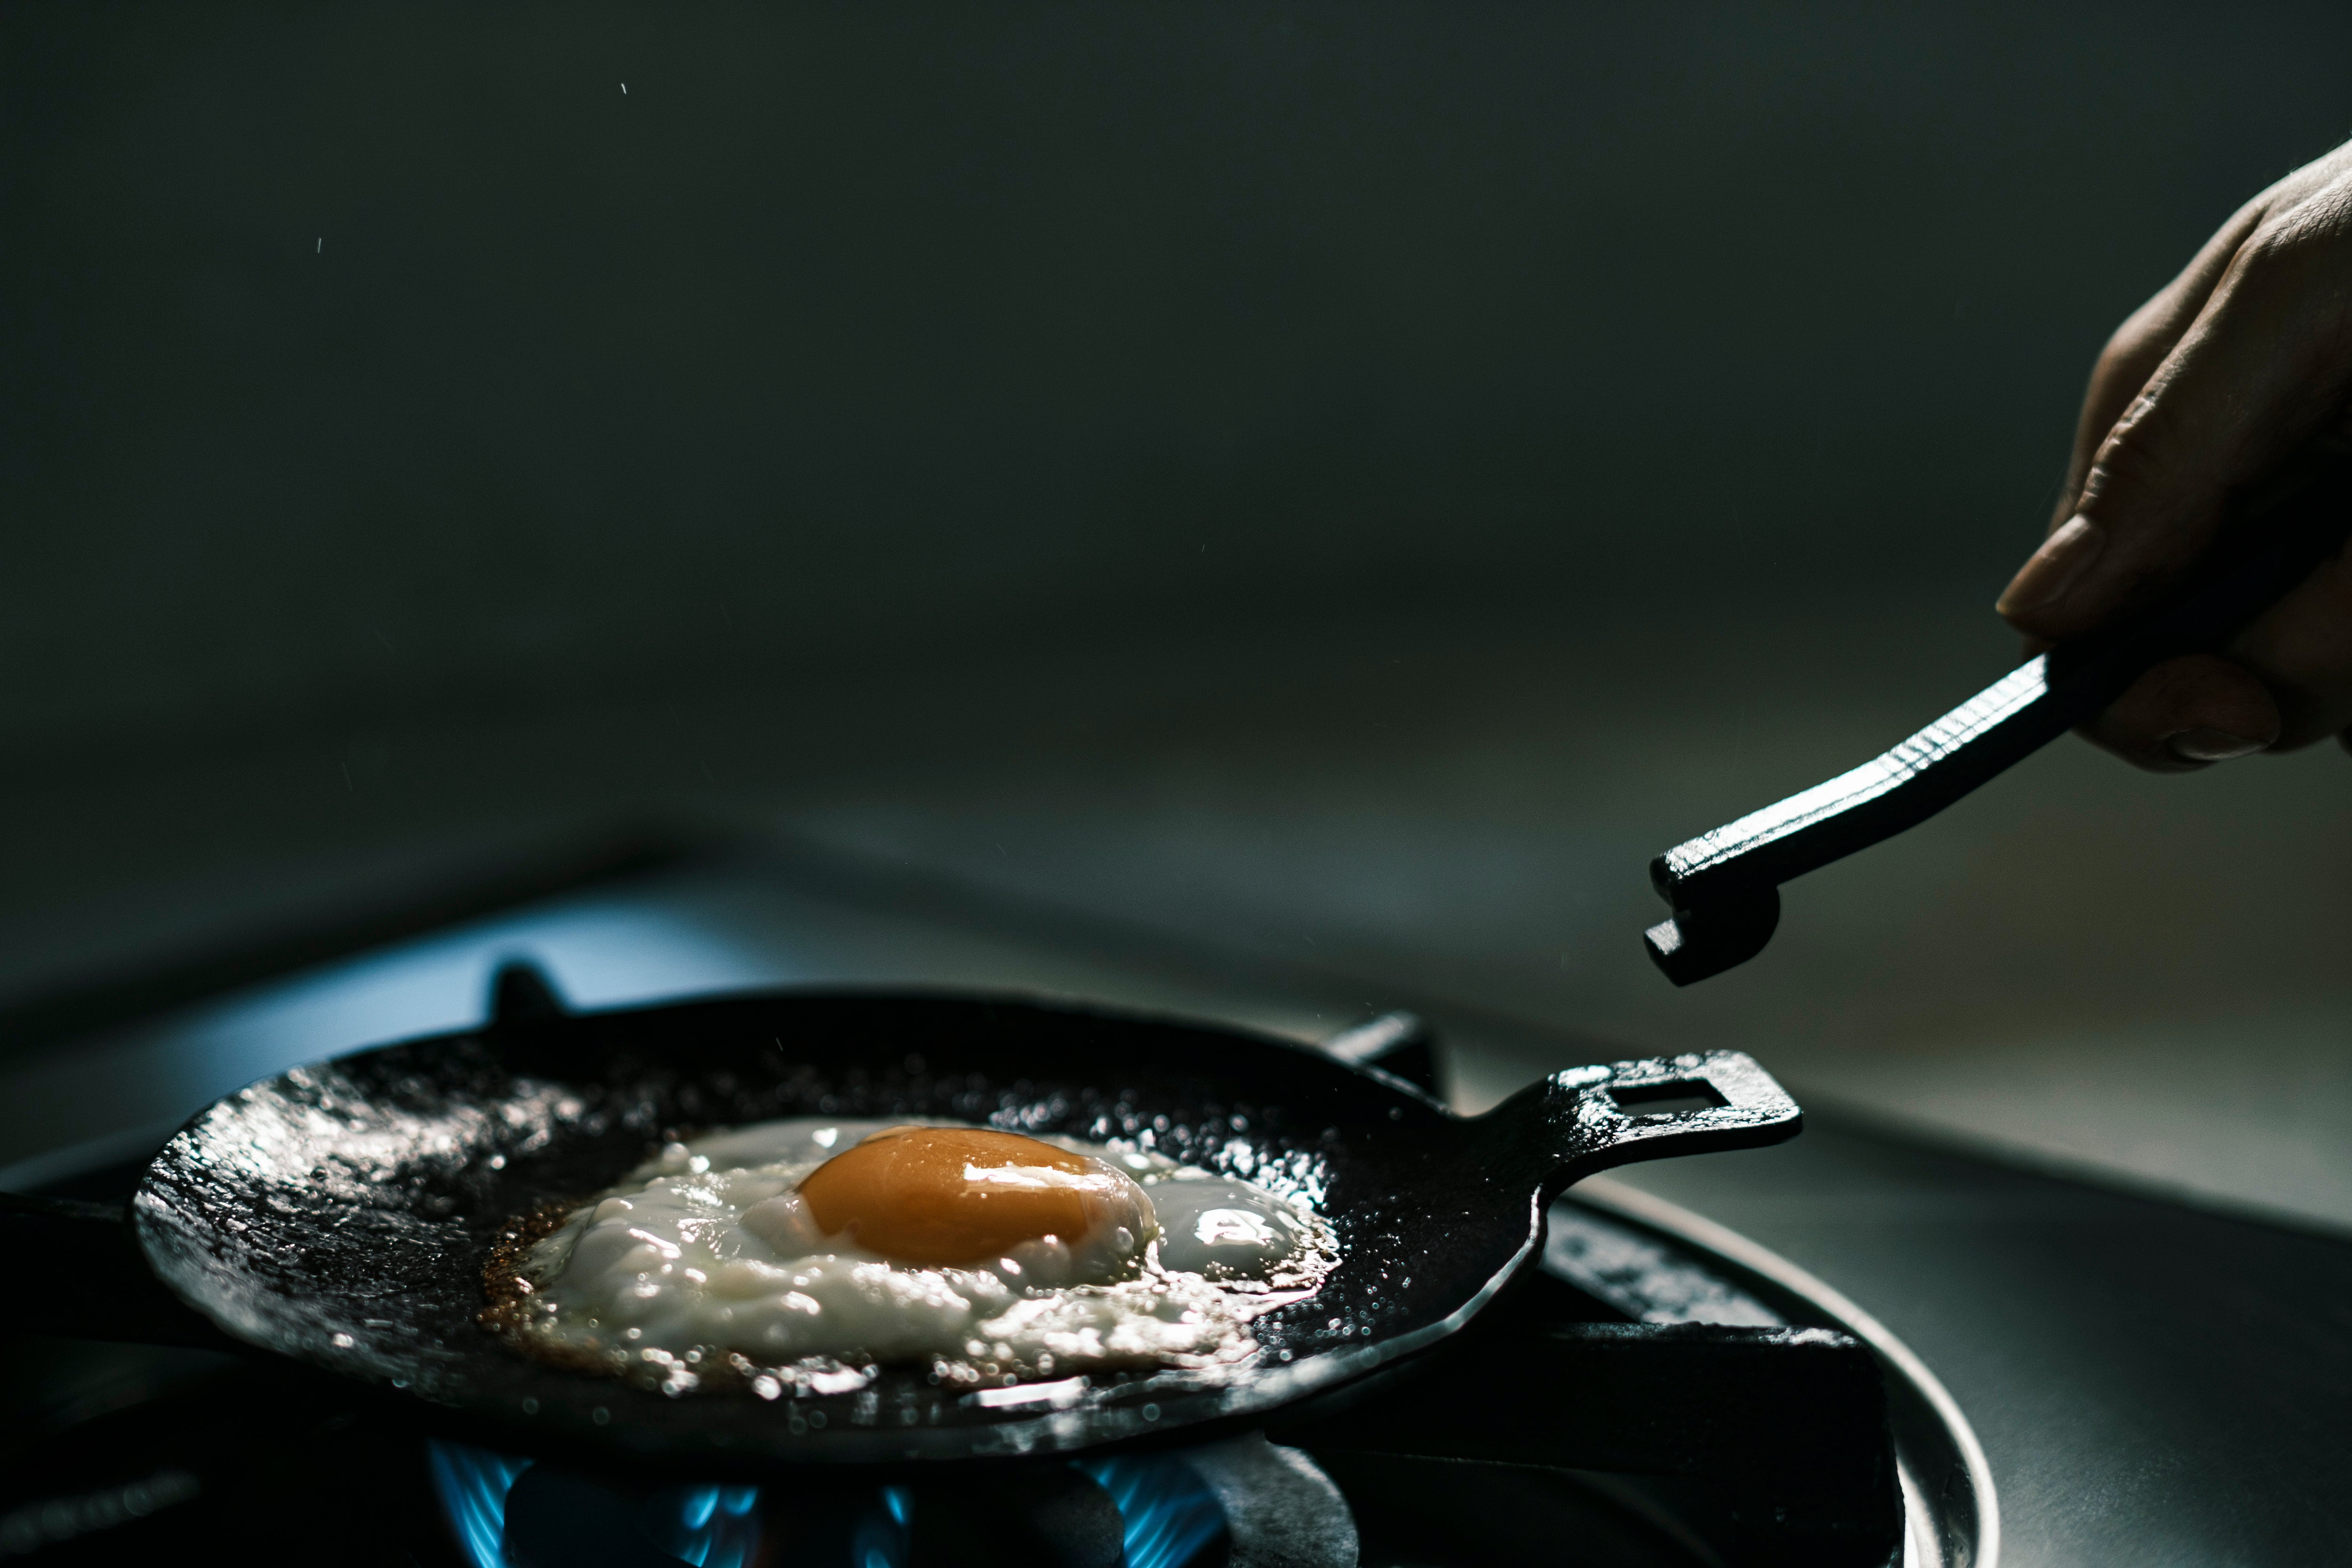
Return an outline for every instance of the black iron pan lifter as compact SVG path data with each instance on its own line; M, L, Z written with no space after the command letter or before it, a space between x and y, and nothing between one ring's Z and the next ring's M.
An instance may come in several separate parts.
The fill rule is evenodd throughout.
M1779 885L1918 825L2063 732L2097 716L2147 669L2173 657L2216 649L2341 549L2352 526L2352 465L2332 464L2251 498L2200 587L2120 626L2070 642L2035 658L1870 763L1667 850L1651 863L1652 882L1675 913L1643 933L1650 957L1675 985L1687 985L1742 963L1763 949L1780 921Z

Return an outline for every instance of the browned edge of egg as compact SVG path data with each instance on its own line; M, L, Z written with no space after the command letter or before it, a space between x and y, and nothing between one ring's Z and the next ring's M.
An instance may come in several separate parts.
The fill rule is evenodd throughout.
M615 1370L602 1357L581 1347L544 1342L525 1333L530 1301L536 1289L521 1272L531 1247L562 1227L583 1204L549 1199L526 1214L509 1219L501 1229L483 1269L483 1286L488 1303L477 1315L477 1323L534 1359L564 1370L614 1375Z

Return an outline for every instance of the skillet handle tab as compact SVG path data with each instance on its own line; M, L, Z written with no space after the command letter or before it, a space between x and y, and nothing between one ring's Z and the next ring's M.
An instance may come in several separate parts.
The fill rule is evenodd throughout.
M1539 1182L1546 1201L1580 1178L1611 1167L1651 1159L1773 1144L1795 1136L1802 1129L1800 1106L1754 1058L1743 1052L1721 1050L1567 1069L1530 1086L1472 1123L1495 1129L1496 1146L1540 1165Z

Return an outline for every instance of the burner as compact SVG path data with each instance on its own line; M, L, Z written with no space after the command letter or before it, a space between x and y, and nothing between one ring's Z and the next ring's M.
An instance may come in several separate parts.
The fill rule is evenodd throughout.
M1181 1451L1022 1465L990 1465L894 1485L830 1483L824 1478L768 1485L633 1487L453 1442L430 1442L431 1465L441 1500L474 1568L657 1568L682 1561L707 1568L939 1568L1047 1563L1068 1568L1350 1568L1358 1562L1351 1513L1337 1489L1307 1457L1254 1436Z
M1543 1560L1595 1568L1722 1568L1730 1562L1651 1487L1617 1478L1339 1450L1315 1456L1253 1436L1179 1451L1022 1468L999 1467L950 1482L838 1487L627 1487L457 1444L432 1442L432 1465L442 1500L474 1568L668 1568L680 1562L713 1568L992 1568L996 1563L1083 1568L1393 1568Z
M38 1369L10 1398L15 1450L0 1473L0 1555L61 1563L166 1558L231 1544L254 1563L314 1562L323 1546L356 1568L986 1568L993 1563L1112 1568L1426 1568L1536 1560L1585 1567L1983 1568L1997 1553L1989 1482L1964 1421L1909 1352L1844 1300L1748 1242L1629 1188L1595 1177L1551 1212L1545 1258L1485 1310L1458 1344L1276 1420L1265 1431L1205 1445L882 1477L816 1472L751 1485L620 1482L428 1434L357 1390L282 1365L198 1352L19 1340L20 1360ZM93 1171L77 1184L82 1196L114 1196L110 1176ZM1517 1357L1508 1377L1488 1375L1480 1357Z

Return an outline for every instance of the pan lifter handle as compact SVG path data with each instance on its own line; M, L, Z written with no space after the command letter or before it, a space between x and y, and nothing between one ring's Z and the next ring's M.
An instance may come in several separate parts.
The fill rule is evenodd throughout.
M245 1349L173 1296L149 1272L122 1206L0 1192L0 1247L16 1259L40 1259L43 1271L77 1283L69 1297L53 1291L25 1289L0 1292L0 1329L9 1332L226 1351Z
M1656 1158L1773 1144L1795 1136L1801 1129L1801 1109L1762 1067L1744 1052L1723 1050L1566 1069L1536 1083L1467 1124L1480 1145L1495 1149L1515 1163L1528 1163L1546 1202L1580 1178L1610 1167Z
M1779 923L1779 885L1916 826L2059 735L2095 718L2153 666L2182 654L2217 648L2342 550L2352 525L2352 465L2328 454L2241 503L2238 535L2210 564L2212 574L2182 597L2119 626L2072 641L2034 658L1884 754L1843 774L1669 849L1651 863L1652 884L1675 912L1643 933L1649 956L1675 985L1686 985L1739 964L1761 951Z

